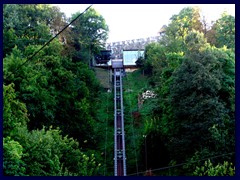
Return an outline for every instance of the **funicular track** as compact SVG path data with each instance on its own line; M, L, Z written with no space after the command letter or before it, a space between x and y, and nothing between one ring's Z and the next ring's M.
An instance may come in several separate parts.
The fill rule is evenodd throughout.
M122 68L117 67L115 69L113 65L114 77L114 175L117 176L126 176L126 164L125 145L125 141L124 122L123 101L122 84Z

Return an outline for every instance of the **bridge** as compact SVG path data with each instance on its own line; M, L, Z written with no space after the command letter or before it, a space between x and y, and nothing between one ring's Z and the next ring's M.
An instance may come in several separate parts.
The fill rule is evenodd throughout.
M163 34L159 33L161 34L159 36L155 36L144 38L135 39L123 41L107 43L105 47L106 50L111 50L112 52L111 59L123 59L124 61L125 71L131 71L135 69L127 69L130 67L125 67L131 65L135 66L136 57L132 58L133 57L131 56L139 53L142 55L146 45L151 44L149 43L157 42L161 39ZM110 88L108 80L109 73L107 69L111 67L108 66L111 66L111 60L109 63L105 64L97 64L94 59L92 63L93 64L97 77L101 83L104 88L108 89ZM110 71L110 76L112 76L112 71ZM133 52L128 52L126 51L130 50ZM124 57L124 51L126 56L128 57ZM128 53L133 53L131 54Z
M123 50L144 50L146 45L150 43L157 42L161 39L162 36L153 36L151 37L136 39L129 40L116 42L107 43L106 46L106 50L112 50L112 58L117 59L123 59Z

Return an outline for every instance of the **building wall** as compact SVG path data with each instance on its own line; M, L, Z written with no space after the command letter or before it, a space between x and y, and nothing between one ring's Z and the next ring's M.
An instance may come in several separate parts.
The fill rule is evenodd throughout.
M108 50L112 50L112 58L119 59L123 59L123 50L141 50L145 49L145 46L150 43L154 42L158 42L160 40L161 36L156 36L152 37L144 38L129 40L117 42L107 43L106 45L106 49Z

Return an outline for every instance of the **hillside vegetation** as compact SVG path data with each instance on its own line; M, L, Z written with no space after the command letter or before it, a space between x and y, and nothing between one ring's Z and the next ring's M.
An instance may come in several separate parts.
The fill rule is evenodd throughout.
M78 16L80 12L74 14L68 19L56 6L35 4L3 4L3 141L3 175L8 176L112 176L114 171L113 160L114 109L112 85L108 70L89 68L91 57L104 48L108 33L108 27L103 17L92 8L87 11L48 45L34 55L46 42L59 32L72 20ZM127 175L132 176L140 175L171 176L185 175L194 176L235 176L235 18L225 13L213 24L206 26L200 15L200 9L196 7L186 7L177 14L173 15L159 42L149 44L145 48L145 57L138 60L139 69L123 77L124 111L127 165ZM110 91L105 90L110 87Z

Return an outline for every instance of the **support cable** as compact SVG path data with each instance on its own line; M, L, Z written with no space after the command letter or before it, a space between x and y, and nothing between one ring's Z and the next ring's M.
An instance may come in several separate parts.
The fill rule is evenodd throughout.
M60 31L53 37L47 42L38 50L32 55L29 57L28 57L26 61L17 67L14 71L14 72L18 71L20 67L21 67L27 63L29 61L35 56L44 48L49 44L60 34L68 27L74 22L88 10L93 4L92 4L89 6L81 13L68 24ZM6 78L7 80L7 77Z

